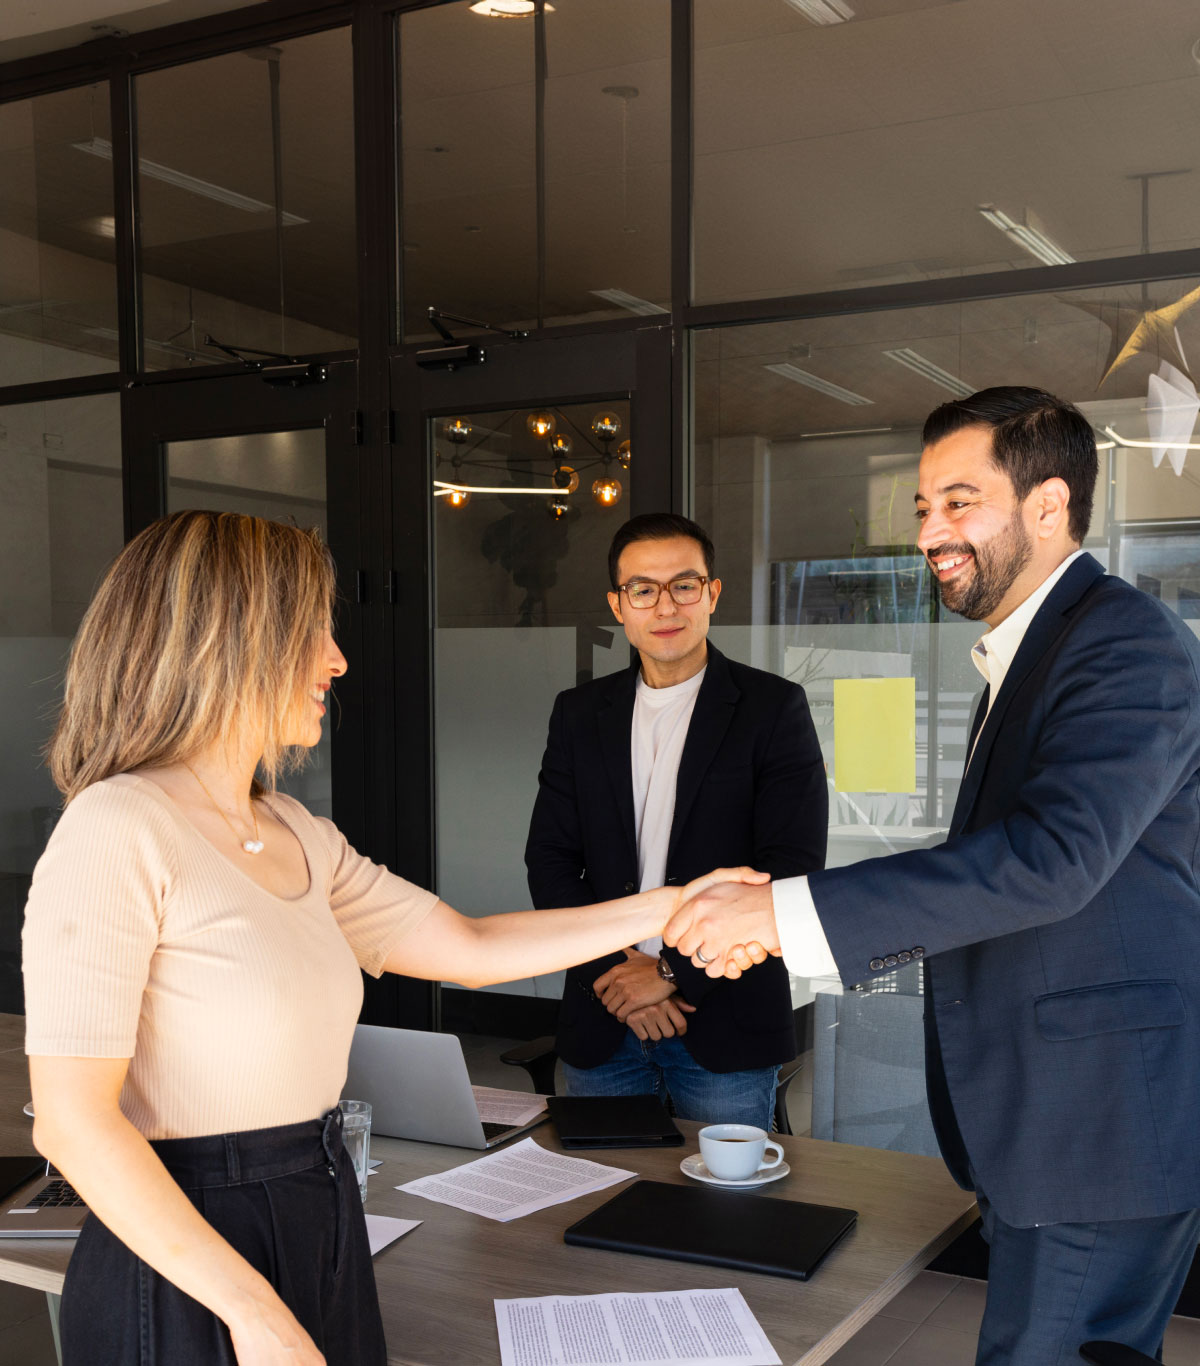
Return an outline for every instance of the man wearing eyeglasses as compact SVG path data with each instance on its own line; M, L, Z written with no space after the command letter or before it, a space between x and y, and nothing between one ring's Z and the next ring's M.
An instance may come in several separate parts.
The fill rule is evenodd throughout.
M698 524L674 514L653 514L629 520L616 534L609 552L609 605L639 657L630 668L559 694L553 710L525 856L534 906L584 905L667 883L680 884L715 866L750 865L780 878L819 869L824 865L827 818L826 773L802 687L725 658L706 638L721 591L711 539ZM771 1127L778 1065L797 1051L787 973L776 959L742 982L714 979L656 938L569 971L556 1039L570 1095L669 1094L681 1118Z

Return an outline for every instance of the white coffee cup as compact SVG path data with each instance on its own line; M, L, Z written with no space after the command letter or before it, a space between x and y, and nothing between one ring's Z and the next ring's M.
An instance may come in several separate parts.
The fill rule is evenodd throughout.
M783 1159L783 1151L780 1145L769 1139L763 1129L747 1125L730 1123L706 1126L698 1132L701 1154L708 1171L717 1179L733 1181L748 1180L761 1169L778 1166ZM767 1148L773 1149L773 1157L768 1161L764 1155Z

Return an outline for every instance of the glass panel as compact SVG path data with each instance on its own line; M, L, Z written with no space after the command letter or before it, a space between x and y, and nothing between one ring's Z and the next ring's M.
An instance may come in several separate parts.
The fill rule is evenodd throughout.
M713 535L724 588L712 639L730 655L804 684L830 775L829 867L943 840L958 793L969 725L983 683L968 656L984 628L941 607L915 545L914 499L923 419L940 402L993 383L1034 384L1076 402L1096 429L1102 462L1087 549L1113 572L1164 600L1200 634L1200 406L1186 372L1188 357L1200 355L1200 281L1186 281L756 325L694 335L694 515ZM923 1096L919 966L909 966L842 997L819 983L793 981L798 1003L816 996L813 1072L813 1136L934 1152ZM835 680L908 679L916 695L915 780L908 791L856 791L861 779L840 782L835 748Z
M119 397L111 394L0 408L0 685L6 702L0 720L0 769L6 777L0 791L0 1011L23 1012L20 970L20 931L32 871L57 818L62 800L44 766L42 752L52 729L71 641L100 576L123 545Z
M115 233L108 84L101 83L0 105L0 357L2 383L17 384L110 371L117 368L117 316L114 253Z
M537 84L534 19L504 22L474 13L464 0L400 16L400 71L406 306L401 328L407 341L430 336L428 306L497 324L531 326L667 311L669 301L669 5L666 0L576 0L547 10L544 97L545 280L538 286Z
M437 890L452 905L479 915L529 904L523 855L551 709L558 691L627 666L630 652L607 604L607 550L613 534L629 513L630 473L620 464L629 427L629 402L616 401L477 413L431 421L429 438L435 451L434 530L436 582L435 710ZM561 997L562 973L496 988L518 994ZM601 506L591 489L607 479L620 485L616 504ZM471 492L465 505L440 489L448 484L513 492ZM604 441L591 426L601 413L616 419L617 431ZM533 416L554 422L548 437L530 431ZM556 459L547 448L550 440L571 442L570 451ZM556 466L563 487L576 489L554 497Z
M191 508L232 511L319 529L327 544L326 450L324 429L319 428L168 442L166 449L168 512ZM330 726L324 728L321 740L302 769L281 779L279 785L317 815L332 818L330 763Z
M1196 95L1194 0L1156 0L1138 7L1110 0L791 0L750 6L695 0L695 299L707 302L808 292L1194 247L1200 240L1200 178L1192 169L1200 126Z
M145 364L150 370L230 359L205 341L207 333L226 345L293 355L345 350L356 346L355 202L350 29L343 28L166 69L136 78Z

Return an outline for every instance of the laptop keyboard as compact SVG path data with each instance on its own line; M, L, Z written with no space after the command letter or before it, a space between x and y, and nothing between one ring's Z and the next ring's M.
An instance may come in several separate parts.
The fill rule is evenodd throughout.
M482 1127L485 1140L490 1140L501 1136L512 1131L514 1125L506 1123L482 1121Z
M51 1180L37 1195L28 1202L27 1208L40 1207L82 1207L86 1203L66 1180Z

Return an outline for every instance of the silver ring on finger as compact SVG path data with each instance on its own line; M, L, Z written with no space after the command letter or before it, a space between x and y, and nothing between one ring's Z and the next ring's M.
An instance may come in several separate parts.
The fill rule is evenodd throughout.
M703 965L707 965L715 961L716 956L710 957L705 956L700 946L695 952L694 957Z

